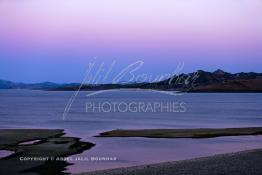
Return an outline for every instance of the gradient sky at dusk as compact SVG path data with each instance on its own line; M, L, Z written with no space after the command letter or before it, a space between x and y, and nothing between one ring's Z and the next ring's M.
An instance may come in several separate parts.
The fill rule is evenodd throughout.
M95 56L97 64L104 61L107 66L116 59L116 65L111 73L115 74L129 64L138 60L144 60L144 65L138 72L153 75L163 74L173 72L177 65L182 61L185 65L183 72L190 72L200 69L211 71L219 68L232 72L249 71L262 72L262 0L132 0L22 0L0 0L0 79L24 82L39 82L43 81L66 82L80 82L89 63Z

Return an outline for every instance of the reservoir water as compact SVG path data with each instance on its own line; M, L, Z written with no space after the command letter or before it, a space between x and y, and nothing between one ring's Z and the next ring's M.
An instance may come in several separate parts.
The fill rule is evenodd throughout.
M237 127L258 127L262 126L262 94L258 93L189 93L174 95L160 92L137 90L123 90L100 93L88 96L91 92L79 92L71 104L66 116L63 121L63 114L68 103L74 92L60 92L29 90L0 90L0 128L44 128L65 129L66 135L82 138L83 141L92 142L97 145L91 149L86 151L81 154L72 156L71 162L75 164L67 167L69 168L65 171L74 173L104 169L122 167L177 160L207 156L256 148L262 148L262 136L250 136L224 137L204 139L161 139L139 138L101 138L93 137L102 132L117 129L138 129L161 128L214 128ZM142 103L147 105L162 104L178 104L177 111L156 110L134 111L129 110L123 111L116 110L99 111L90 109L90 104L96 105L96 107L104 103L109 107L109 104L121 104L125 107L126 104L130 104L137 105ZM102 160L109 157L117 160Z

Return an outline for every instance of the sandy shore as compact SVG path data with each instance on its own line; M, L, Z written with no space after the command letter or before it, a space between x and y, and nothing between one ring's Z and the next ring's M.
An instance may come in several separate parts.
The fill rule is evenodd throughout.
M94 144L80 141L80 139L75 137L63 137L65 131L56 129L51 130L47 129L2 129L0 132L0 150L7 150L12 151L15 153L7 157L0 159L0 174L16 175L19 174L28 175L41 174L56 175L65 174L61 171L63 171L67 165L70 165L65 161L61 160L57 161L56 158L61 157L66 157L71 155L80 153L94 146ZM27 144L20 144L22 143L37 140L36 144L34 142Z
M262 175L262 149L255 149L257 150L252 150L234 153L218 155L207 157L181 161L161 163L157 164L148 165L140 166L125 168L121 168L109 170L100 171L85 173L77 174L80 175Z
M209 128L191 129L153 129L131 130L121 130L121 129L109 131L109 132L100 133L97 137L138 137L159 138L208 138L226 136L231 136L252 135L258 135L262 134L262 127L254 127L250 128L220 128L214 129Z

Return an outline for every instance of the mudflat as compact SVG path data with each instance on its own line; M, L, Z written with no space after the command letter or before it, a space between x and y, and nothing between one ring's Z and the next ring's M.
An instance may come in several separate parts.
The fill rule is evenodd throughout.
M137 137L158 138L210 138L214 137L231 136L255 135L259 135L262 134L262 127L250 127L248 128L209 128L187 129L147 129L131 130L127 130L119 129L101 133L97 136L95 137Z
M80 153L94 146L94 143L84 142L80 141L80 138L74 137L64 137L64 131L60 129L0 129L0 149L3 150L13 151L14 153L4 158L0 159L0 174L4 174L15 175L22 173L26 175L41 174L65 174L63 171L69 163L63 160L56 161L58 157L66 157L71 155ZM23 144L23 143L36 140L38 141L27 144Z

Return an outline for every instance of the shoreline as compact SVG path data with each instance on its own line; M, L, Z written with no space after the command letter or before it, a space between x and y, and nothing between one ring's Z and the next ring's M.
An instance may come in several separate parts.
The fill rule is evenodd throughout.
M90 172L86 172L75 174L73 175L150 175L211 175L262 175L262 149L252 149L238 152L222 154L212 155L214 156L196 158L185 160L160 163L144 165L104 170Z
M80 141L79 137L66 137L63 129L0 129L0 150L6 150L14 152L14 153L0 159L0 174L8 172L10 174L18 174L22 173L26 175L39 174L56 174L60 175L69 174L64 171L68 165L72 165L66 160L53 160L49 157L66 157L72 155L81 153L86 150L90 149L96 144ZM249 175L258 175L262 174L262 148L255 149L232 153L218 154L213 156L177 161L173 161L130 167L79 173L74 175L152 175L174 175L175 171L178 175L220 175L219 172L224 172L225 175L230 175L236 173L238 175L252 173ZM204 138L210 138L210 136L214 136L218 137L217 133L226 131L230 134L255 135L260 134L262 127L256 127L254 128L233 128L213 129L209 128L203 129L158 129L136 130L113 130L115 134L130 134L131 131L136 133L131 137L141 137L137 134L161 134L151 138L171 138L175 139L180 138L195 138L199 139ZM111 137L106 134L105 133L106 137ZM40 157L42 159L36 159ZM199 135L200 133L204 135ZM192 136L192 134L197 134Z

